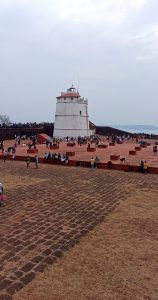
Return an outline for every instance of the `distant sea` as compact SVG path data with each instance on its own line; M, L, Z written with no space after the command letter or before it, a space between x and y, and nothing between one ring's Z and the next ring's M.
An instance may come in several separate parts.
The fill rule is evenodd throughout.
M148 126L144 125L114 125L111 127L115 128L132 133L140 133L151 134L158 135L158 126L146 125Z

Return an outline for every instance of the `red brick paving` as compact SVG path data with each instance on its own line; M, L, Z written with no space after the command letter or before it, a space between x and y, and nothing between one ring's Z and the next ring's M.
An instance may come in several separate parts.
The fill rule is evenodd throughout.
M74 245L100 222L104 220L108 214L110 214L121 201L125 201L128 196L134 194L136 188L141 192L142 189L154 189L158 192L158 179L157 175L130 173L106 170L93 170L89 169L46 165L40 165L38 171L32 163L28 171L24 162L7 162L0 161L1 179L5 184L5 191L8 196L8 202L0 208L0 300L11 300L14 293L22 288L35 278L36 274L43 271L48 265L52 264L66 251ZM12 183L16 177L18 179L14 185Z

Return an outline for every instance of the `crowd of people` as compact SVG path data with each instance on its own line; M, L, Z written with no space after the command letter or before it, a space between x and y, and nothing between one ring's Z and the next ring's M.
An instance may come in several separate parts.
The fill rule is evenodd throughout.
M4 161L6 161L6 160L8 156L8 155L12 155L12 159L15 159L16 155L16 148L15 144L12 146L10 146L6 149L4 149L4 143L2 139L0 142L0 148L1 152L3 155Z
M38 169L39 159L37 155L35 155L35 158L34 156L32 160L30 159L32 158L28 155L26 159L26 164L28 169L30 166L31 161L32 161L36 164L35 165L36 169Z
M11 123L11 121L8 125L8 123L0 123L0 128L14 128L12 129L16 128L14 129L19 128L40 128L44 126L53 126L53 123L44 122L42 123L31 122L23 123Z
M69 137L68 136L63 139L55 138L50 138L45 142L46 146L46 149L53 145L54 146L59 146L60 142L64 141L68 143L72 143L76 144L76 143L81 146L86 144L88 148L89 146L90 148L93 144L96 146L100 143L104 142L109 141L116 143L127 141L132 138L129 136L119 136L115 135L111 134L113 135L107 137L96 135L89 137L82 137L78 136L77 138ZM25 146L29 149L33 148L36 149L37 141L36 136L29 136L26 142L26 135L16 136L15 134L14 144L10 146L6 149L4 149L4 144L3 140L0 140L0 149L3 154L3 158L6 162L8 155L11 155L13 160L16 158L16 150L18 146ZM45 152L44 156L44 160L49 163L49 160L54 160L60 163L67 164L69 159L67 155L68 154L55 153L49 152ZM92 168L96 168L99 166L100 160L97 155L96 158L91 157L90 161L91 167ZM146 160L145 162L141 161L140 166L140 170L142 173L146 173ZM136 136L138 137L133 137L137 143L143 142L145 141L139 141L139 138L143 138L138 136ZM122 158L121 162L125 164L125 158ZM35 157L34 160L37 160L37 157Z
M79 137L75 139L71 137L67 137L63 140L58 138L50 139L46 142L46 149L50 147L51 145L58 146L60 145L60 142L64 141L67 143L72 143L77 144L81 146L83 145L87 145L87 147L91 147L94 143L96 147L99 143L109 141L116 143L127 141L132 137L126 137L122 136L122 137L112 135L107 137L97 136L98 135L90 137ZM36 136L30 136L26 143L26 135L20 136L15 136L14 144L5 149L3 140L0 140L0 150L3 155L4 163L7 159L8 155L11 155L13 160L16 158L16 150L18 146L22 146L24 145L28 147L28 150L32 148L36 149L37 139L36 141ZM62 164L68 164L69 158L66 153L52 153L50 150L49 152L45 152L43 157L44 161L49 163L53 161ZM32 161L35 165L35 168L38 169L39 165L39 159L37 155L33 157L28 155L26 159L26 165L28 170ZM96 155L95 157L91 156L89 164L91 169L95 169L99 168L100 164L100 158ZM148 173L148 168L149 166L146 160L145 161L141 160L139 167L140 172L144 174ZM3 201L4 189L2 183L0 183L0 206L2 205ZM114 165L111 160L107 162L109 170ZM134 137L131 139L135 139L134 142L141 143L145 143L144 141L142 142L139 141L139 137ZM119 162L128 164L124 157ZM157 153L157 144L155 141L155 147L154 145L153 152L155 148Z

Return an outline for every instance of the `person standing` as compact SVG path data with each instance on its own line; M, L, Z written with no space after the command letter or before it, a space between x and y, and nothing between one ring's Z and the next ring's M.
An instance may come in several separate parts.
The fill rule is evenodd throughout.
M146 161L144 163L144 173L146 174L148 169L148 165Z
M65 159L65 163L67 166L69 159L69 158L67 154L66 154Z
M4 159L4 163L5 162L7 158L8 152L5 150L3 154Z
M35 155L35 165L37 170L38 168L38 164L39 162L38 157L39 156Z
M95 161L93 157L92 157L90 161L91 167L91 169L94 169L94 165Z
M28 169L30 166L30 156L28 154L27 158L27 162L26 160L27 166Z
M95 158L95 165L94 163L96 169L97 168L98 168L100 161L99 157L97 155Z
M140 163L140 172L143 173L144 173L144 162L142 160Z
M2 183L0 183L0 207L2 205L3 195L4 191Z
M12 160L15 160L16 156L16 152L14 148L12 150Z

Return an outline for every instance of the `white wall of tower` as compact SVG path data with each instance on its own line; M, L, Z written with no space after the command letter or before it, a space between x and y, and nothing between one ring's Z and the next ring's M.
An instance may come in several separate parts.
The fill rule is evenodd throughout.
M89 126L88 113L88 101L82 98L78 97L73 97L73 93L71 97L59 97L57 99L56 108L55 121L54 128L54 132L53 136L63 138L67 136L75 137L80 136L89 136L90 134Z

